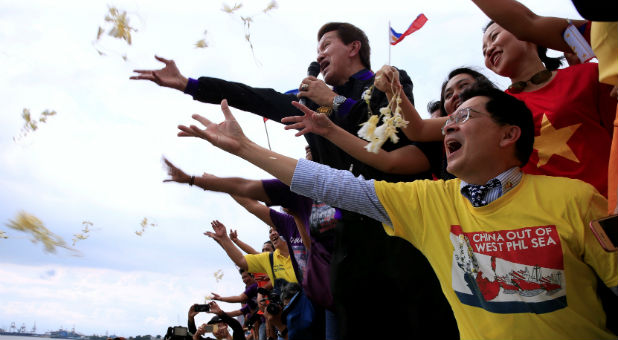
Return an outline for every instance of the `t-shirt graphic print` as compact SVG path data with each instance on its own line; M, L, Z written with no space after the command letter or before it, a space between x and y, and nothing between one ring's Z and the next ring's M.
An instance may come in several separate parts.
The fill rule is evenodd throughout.
M566 307L566 282L564 274L563 254L559 236L555 226L539 226L516 229L492 231L463 232L459 225L451 226L450 238L454 248L452 270L452 286L459 300L464 304L481 308L494 313L547 313Z

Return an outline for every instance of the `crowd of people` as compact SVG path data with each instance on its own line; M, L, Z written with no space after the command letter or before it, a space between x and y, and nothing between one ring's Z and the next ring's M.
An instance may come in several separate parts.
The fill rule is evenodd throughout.
M198 328L193 320L199 305L190 306L188 330L196 340L209 331L218 339L232 339L227 327L233 328L233 339L268 339L461 338L465 339L540 338L617 339L618 322L618 253L604 249L589 227L589 222L616 212L618 145L615 137L618 76L618 17L587 3L572 1L586 21L538 16L515 0L472 0L491 20L484 30L481 50L487 70L512 81L508 89L500 90L481 71L462 66L448 73L436 100L426 108L431 118L424 120L414 105L412 80L404 70L385 65L375 73L371 70L369 41L363 31L350 23L328 22L318 31L318 61L323 80L310 76L302 80L296 93L284 93L211 77L185 78L172 60L157 57L165 66L158 70L137 70L132 79L142 79L182 91L203 103L220 104L226 120L218 124L194 114L195 125L179 125L179 137L198 137L263 169L275 177L261 180L188 174L166 159L169 181L229 194L242 206L271 228L260 253L238 238L238 233L215 219L206 235L216 241L238 268L246 290L235 296L213 295L213 300L242 304L239 310L224 312L212 301L206 309L217 316ZM261 147L247 138L229 110L230 106L285 124L285 129L295 129L307 139L306 159L296 160ZM387 106L399 107L407 125L375 153L366 151L367 141L356 136L360 125L373 113ZM547 48L564 52L567 58L548 58ZM232 317L243 316L244 325ZM372 88L370 99L362 95Z

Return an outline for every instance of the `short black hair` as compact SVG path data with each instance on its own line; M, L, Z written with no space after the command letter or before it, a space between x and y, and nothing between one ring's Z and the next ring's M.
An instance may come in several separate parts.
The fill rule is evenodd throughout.
M257 292L257 293L261 294L265 296L268 296L270 294L270 290L267 289L262 287L258 287Z
M254 277L254 275L250 272L247 271L249 270L242 268L238 268L239 272L241 275L241 277L243 273L246 272L252 277Z
M517 126L521 129L521 134L515 145L516 150L515 155L521 163L522 168L527 163L533 150L535 128L532 114L524 102L504 92L497 89L474 85L463 92L460 96L463 102L474 97L483 96L489 99L485 106L485 108L495 122L501 125L512 125Z
M465 67L460 67L453 70L448 74L447 79L443 82L441 87L440 102L440 106L441 116L447 116L448 114L444 106L444 96L446 88L447 83L453 78L458 75L462 74L466 74L470 75L478 86L486 87L491 88L496 88L495 84L486 77L486 76L472 68L463 66Z
M339 22L330 22L325 24L319 29L317 37L319 41L322 37L325 34L332 31L336 31L339 38L346 45L358 40L361 44L359 52L361 62L367 69L371 69L370 58L370 48L369 41L365 33L357 27L349 23Z
M268 240L263 243L265 244L269 244L273 250L275 249L274 244L273 245L272 241Z
M442 102L438 100L436 101L430 101L427 105L427 109L428 113L432 114L435 111L439 109L442 117L441 103Z
M539 45L537 45L537 53L540 59L545 66L549 71L553 71L557 69L563 65L564 56L554 57L549 57L547 54L547 48ZM490 20L488 24L482 29L484 34L488 28L493 24L498 24L494 20Z

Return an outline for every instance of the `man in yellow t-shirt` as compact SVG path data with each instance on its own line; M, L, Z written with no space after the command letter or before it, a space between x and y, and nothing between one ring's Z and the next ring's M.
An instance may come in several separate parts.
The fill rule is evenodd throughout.
M269 233L269 238L275 248L273 255L273 265L271 269L269 256L268 252L257 254L248 254L243 256L239 249L233 243L227 234L225 226L220 222L216 220L211 223L214 232L205 232L206 235L216 240L221 246L236 265L240 268L246 270L250 273L266 273L274 286L275 284L275 279L283 279L289 282L298 282L290 257L287 244L279 235L277 231L271 227Z
M347 171L336 170L302 159L297 161L260 147L246 138L224 102L222 106L227 121L217 125L202 117L196 118L208 128L203 130L181 126L181 135L200 137L229 152L237 155L269 172L291 187L292 191L340 208L361 213L380 221L396 235L409 241L425 254L434 269L457 320L462 339L525 339L530 338L617 339L605 326L605 315L596 292L597 277L618 295L618 252L605 252L588 227L589 222L604 215L608 202L592 187L582 181L564 178L522 174L519 168L528 161L534 142L534 126L531 114L524 103L496 89L473 88L463 95L460 109L449 117L443 129L448 171L459 178L447 181L417 181L410 183L389 183L357 178ZM316 113L296 104L308 116Z
M276 248L273 254L273 266L271 270L270 258L269 260L270 253L248 254L244 256L249 272L265 272L273 283L274 285L275 279L284 279L288 282L298 282L294 270L286 243L278 234L277 231L272 228L270 230L271 241L274 237L273 245L274 243ZM282 247L279 247L275 244L282 244Z

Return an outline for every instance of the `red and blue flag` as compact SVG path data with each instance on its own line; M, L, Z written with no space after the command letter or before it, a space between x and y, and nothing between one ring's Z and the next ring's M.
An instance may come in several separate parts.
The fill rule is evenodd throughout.
M411 24L406 31L402 33L398 33L391 27L389 27L390 37L390 44L395 45L401 41L407 36L421 28L428 20L426 16L422 13L417 16L417 17Z

